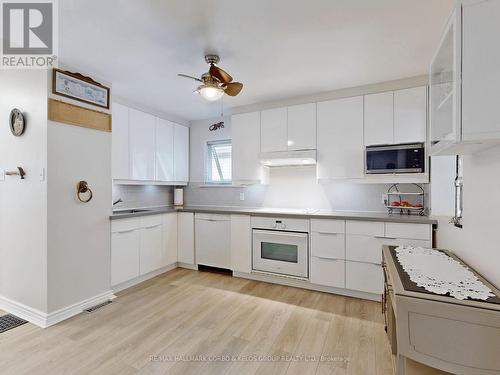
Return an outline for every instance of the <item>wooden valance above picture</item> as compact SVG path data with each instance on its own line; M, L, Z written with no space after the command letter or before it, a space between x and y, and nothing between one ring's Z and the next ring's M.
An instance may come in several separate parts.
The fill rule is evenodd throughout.
M48 99L48 118L49 120L66 124L93 129L102 131L111 132L112 130L111 115L107 113L97 111L52 99Z
M111 132L112 128L112 119L109 113L110 101L110 89L89 77L80 74L57 69L53 69L52 86L52 94L55 96L62 96L60 100L50 98L48 102L48 118L53 121L102 131ZM69 99L85 103L84 106L69 103L67 99ZM87 107L96 106L95 110Z

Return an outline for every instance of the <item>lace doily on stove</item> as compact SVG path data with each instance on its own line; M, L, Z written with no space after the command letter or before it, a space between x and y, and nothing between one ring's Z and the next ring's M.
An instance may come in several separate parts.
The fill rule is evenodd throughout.
M468 298L480 300L486 300L490 297L495 297L491 289L482 283L469 269L459 262L440 251L419 247L405 246L401 246L395 249L398 261L411 280L419 286L425 288L427 291L443 295L449 293L451 296L460 300L464 300Z

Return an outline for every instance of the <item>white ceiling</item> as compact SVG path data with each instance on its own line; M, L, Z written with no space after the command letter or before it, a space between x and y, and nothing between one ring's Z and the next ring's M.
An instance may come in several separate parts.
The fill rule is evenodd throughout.
M60 60L83 71L90 71L112 83L114 94L127 100L188 120L207 118L220 114L221 103L208 103L192 93L197 82L177 77L177 72L198 76L208 68L203 59L205 52L217 52L221 57L220 66L245 85L241 94L234 98L225 97L223 105L227 108L264 101L274 100L408 77L427 73L431 56L455 0L186 0L60 0Z

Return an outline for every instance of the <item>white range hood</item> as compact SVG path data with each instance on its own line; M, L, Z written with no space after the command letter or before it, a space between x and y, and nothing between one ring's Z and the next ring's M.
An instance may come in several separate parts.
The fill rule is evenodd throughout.
M315 165L317 160L317 154L316 150L301 150L299 151L289 151L271 152L261 153L259 158L262 165L270 167L287 166Z

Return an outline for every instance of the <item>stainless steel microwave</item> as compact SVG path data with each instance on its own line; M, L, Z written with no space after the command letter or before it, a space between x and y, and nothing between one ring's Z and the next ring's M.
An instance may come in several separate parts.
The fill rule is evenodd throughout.
M366 174L391 174L414 173L425 173L425 151L423 143L415 143L413 144L383 145L381 146L366 146L365 170Z

